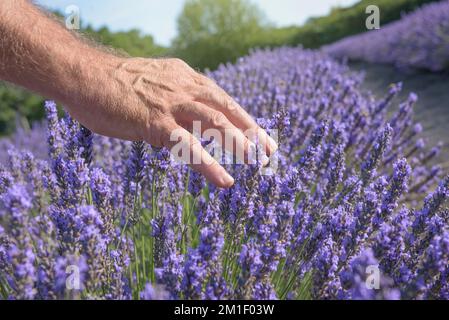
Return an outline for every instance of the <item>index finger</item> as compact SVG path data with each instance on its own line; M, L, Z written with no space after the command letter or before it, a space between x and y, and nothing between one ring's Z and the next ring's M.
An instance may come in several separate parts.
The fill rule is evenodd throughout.
M252 142L256 143L256 142L263 146L267 154L270 155L274 153L278 148L277 144L267 133L264 129L260 128L252 117L231 97L221 88L210 80L209 85L202 91L197 99L197 101L201 102L221 112L238 128L245 132L250 132L247 136Z
M164 146L168 148L172 154L183 162L188 164L191 168L204 176L208 181L221 188L229 188L234 184L234 180L220 164L204 149L199 141L190 133L185 129L180 126L176 125L169 134L170 136L163 139Z

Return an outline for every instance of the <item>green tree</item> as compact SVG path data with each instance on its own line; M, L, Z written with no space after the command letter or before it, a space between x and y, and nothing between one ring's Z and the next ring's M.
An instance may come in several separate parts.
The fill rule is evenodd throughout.
M246 54L250 48L259 44L261 35L269 25L262 12L258 7L245 0L188 0L185 5L177 21L178 35L173 44L173 54L185 60L192 65L201 69L208 68L216 68L221 62L233 61L239 57Z
M95 31L91 26L86 26L83 30L84 33L96 41L102 44L123 52L131 56L140 57L151 57L164 55L167 49L154 43L154 40L152 36L143 34L138 30L134 29L127 31L115 32L111 32L107 27L103 27Z
M0 82L0 136L9 134L13 132L17 122L26 119L30 122L41 119L44 114L43 102L44 102L43 98L30 92L15 86L2 82Z

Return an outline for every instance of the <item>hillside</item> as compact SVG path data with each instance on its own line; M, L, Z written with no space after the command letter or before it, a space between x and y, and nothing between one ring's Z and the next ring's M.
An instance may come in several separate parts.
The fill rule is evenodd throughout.
M290 41L294 45L301 44L307 48L317 48L323 45L328 44L349 36L367 31L364 18L368 15L365 12L367 6L372 5L377 5L380 10L380 15L381 25L400 19L403 14L413 11L422 5L431 2L435 2L435 0L363 0L349 7L338 7L333 9L329 15L310 19L304 26L298 28L295 34ZM287 27L286 32L289 32ZM281 30L277 32L281 33Z

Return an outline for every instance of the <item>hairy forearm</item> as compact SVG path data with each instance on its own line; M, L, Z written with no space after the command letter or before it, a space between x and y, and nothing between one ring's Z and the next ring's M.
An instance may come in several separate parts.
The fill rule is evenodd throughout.
M19 85L48 97L66 103L74 96L87 98L90 89L82 86L96 82L86 80L91 77L96 77L100 82L105 64L116 64L116 59L111 55L95 48L83 41L72 32L68 30L57 21L48 17L36 7L26 0L1 0L0 5L0 78ZM96 70L97 65L101 60L102 66Z
M61 102L72 116L82 124L96 133L128 140L144 140L155 146L173 149L180 141L184 147L183 157L190 163L190 159L200 159L200 163L191 163L193 169L203 173L207 179L218 186L227 187L232 186L233 180L221 165L203 149L200 142L188 132L197 121L204 124L203 130L215 129L224 135L232 132L236 142L225 145L231 152L240 154L243 159L250 159L250 150L256 149L249 138L262 144L267 154L272 154L277 148L276 144L239 105L211 80L196 72L184 62L178 59L120 58L90 45L46 15L26 0L0 0L0 79L14 83ZM266 164L268 159L261 161Z

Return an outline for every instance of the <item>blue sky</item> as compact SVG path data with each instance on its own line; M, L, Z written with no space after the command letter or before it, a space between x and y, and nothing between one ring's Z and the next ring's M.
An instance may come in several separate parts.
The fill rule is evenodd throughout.
M65 8L70 5L79 6L82 20L96 27L107 25L112 31L126 30L137 28L153 36L158 44L169 45L176 34L176 20L183 7L184 0L90 0L36 0L38 4L53 9L58 9L64 12ZM332 7L337 5L346 6L358 2L355 0L251 0L264 11L270 21L278 26L297 25L303 24L309 17L327 14Z

